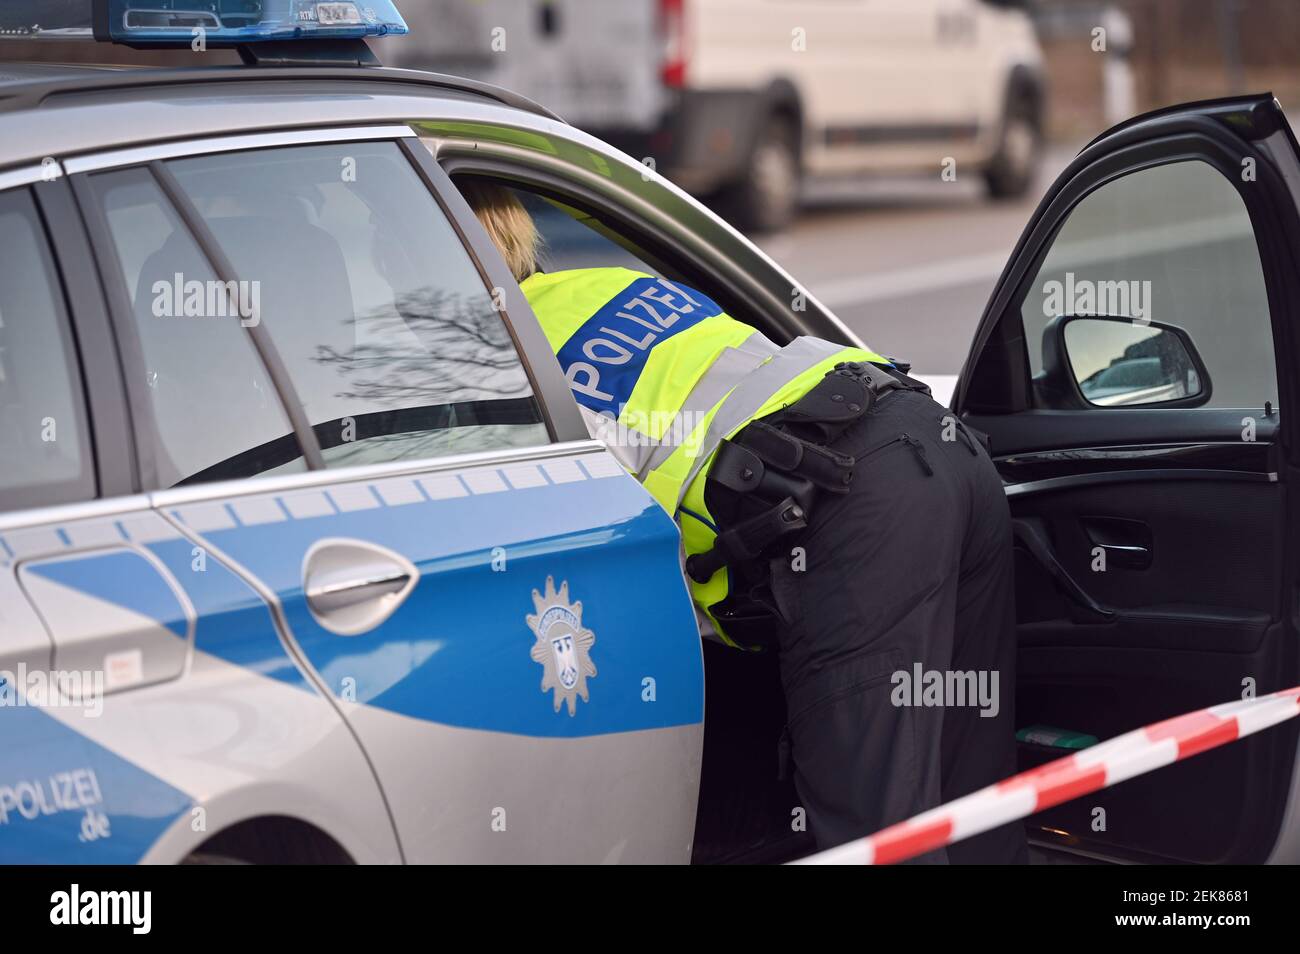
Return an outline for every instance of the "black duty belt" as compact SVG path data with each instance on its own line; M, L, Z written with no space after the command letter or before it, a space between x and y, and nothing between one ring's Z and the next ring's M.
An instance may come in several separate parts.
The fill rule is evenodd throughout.
M929 390L896 370L859 362L845 362L838 365L796 403L768 417L749 423L734 439L721 442L708 474L705 495L720 522L712 549L687 558L685 571L698 583L705 583L724 567L738 569L760 563L779 540L806 527L817 498L821 493L848 494L854 477L855 459L829 447L853 424L864 416L880 396L895 389ZM766 584L766 573L745 573L753 589ZM758 596L758 603L767 606L771 602ZM714 510L715 499L725 515Z

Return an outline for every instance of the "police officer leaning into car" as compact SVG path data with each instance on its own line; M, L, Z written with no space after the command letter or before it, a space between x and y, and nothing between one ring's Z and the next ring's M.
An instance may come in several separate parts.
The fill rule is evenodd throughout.
M803 336L780 348L694 288L619 267L542 272L537 267L538 235L531 217L510 190L477 180L459 185L511 268L552 345L591 430L676 520L681 528L692 595L712 634L734 646L775 643L788 710L786 737L795 783L819 848L871 833L1014 773L1014 636L1011 529L1002 483L984 448L917 383L878 354ZM918 705L895 672L913 676L918 663L923 673L996 672L997 707ZM1018 822L948 847L945 858L954 862L1023 863L1027 852L1023 829ZM945 861L942 849L924 860Z

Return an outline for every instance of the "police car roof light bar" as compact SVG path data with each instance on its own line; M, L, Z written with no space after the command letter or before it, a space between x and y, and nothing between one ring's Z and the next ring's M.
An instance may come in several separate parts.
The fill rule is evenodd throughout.
M244 48L259 44L301 43L302 52L252 57L259 62L339 62L338 51L346 50L345 61L375 62L372 56L358 54L356 43L370 37L407 34L409 30L392 0L5 0L0 5L0 38L41 39L85 38L143 49L174 48ZM307 47L322 46L316 55L306 52Z

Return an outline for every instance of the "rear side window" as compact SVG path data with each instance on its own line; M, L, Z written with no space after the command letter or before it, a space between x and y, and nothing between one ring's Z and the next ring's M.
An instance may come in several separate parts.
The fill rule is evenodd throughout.
M110 233L133 322L135 348L128 362L129 383L140 411L135 422L145 448L146 483L153 488L304 470L306 466L290 423L245 327L238 290L223 284L147 169L136 168L90 177Z
M94 497L95 489L83 399L61 288L35 203L26 189L0 194L0 509L61 503Z
M538 404L505 322L479 272L439 205L395 142L318 145L222 154L173 161L168 165L232 261L240 280L255 288L261 319L289 373L329 466L362 465L549 442Z

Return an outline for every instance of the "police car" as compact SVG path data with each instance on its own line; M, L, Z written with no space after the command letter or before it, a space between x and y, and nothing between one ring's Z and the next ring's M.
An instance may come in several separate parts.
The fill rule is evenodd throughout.
M527 100L476 82L373 65L362 38L404 31L389 2L96 2L98 36L131 45L239 44L246 66L135 70L5 64L0 73L0 861L11 862L667 862L787 859L810 850L796 795L775 764L785 713L772 657L703 646L681 573L675 524L588 433L544 335L455 183L490 178L524 195L546 238L550 267L628 263L694 285L777 341L804 333L853 343L833 314L743 237L663 178ZM1279 417L1299 354L1300 167L1295 139L1269 96L1165 110L1120 126L1086 148L1044 198L981 317L953 409L991 437L1017 523L1020 656L1017 707L1025 765L1170 714L1296 683L1294 433ZM1103 859L1300 860L1295 726L1273 730L1035 818L1038 843Z

